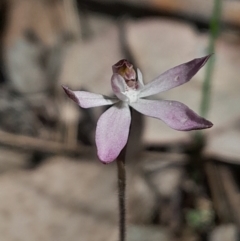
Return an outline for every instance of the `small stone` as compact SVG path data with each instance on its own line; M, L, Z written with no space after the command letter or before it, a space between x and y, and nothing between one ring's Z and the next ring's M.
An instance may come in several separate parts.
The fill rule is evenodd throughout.
M170 234L166 231L166 229L159 227L149 226L143 225L145 226L135 225L134 226L130 226L127 234L128 238L129 241L168 241L172 240L172 238Z
M18 1L8 0L8 6L7 27L3 37L3 56L4 64L6 69L5 74L7 74L9 87L14 91L20 94L31 94L36 95L42 92L46 93L51 90L57 81L62 58L64 51L67 47L69 43L79 36L79 27L73 27L78 25L77 14L74 7L74 1L70 0L65 3L58 1L51 2L41 1ZM67 13L69 16L64 15Z
M6 89L2 88L0 91L0 125L3 130L12 133L28 135L32 136L36 135L39 131L40 127L39 129L40 124L33 112L28 103L24 98L20 97L18 97L12 94Z
M149 156L146 160L144 164L144 170L149 180L154 187L157 192L157 194L164 198L170 198L176 192L178 192L184 178L184 166L186 163L187 157L182 154L164 154L156 153Z
M39 168L34 170L26 170L4 173L0 176L0 227L1 239L6 241L15 240L24 241L41 240L50 241L55 240L64 241L69 240L73 241L83 240L93 240L108 241L117 240L118 233L117 228L117 197L115 171L113 166L105 166L100 163L92 163L90 159L86 162L80 162L61 157L46 160L45 164Z
M75 44L71 45L66 53L63 63L63 67L60 76L60 83L70 87L75 90L81 88L88 91L107 95L111 94L112 90L110 82L112 74L112 65L122 58L120 51L119 43L118 38L118 31L115 25L111 25L108 29L109 30L102 33L103 34L98 34L95 38L91 38L86 41L77 41Z
M240 234L238 228L233 224L224 224L226 225L221 225L216 227L210 234L209 237L209 241L238 241L240 237Z
M143 176L141 172L137 173L138 172L132 171L127 173L128 174L127 183L127 208L128 220L130 223L139 224L150 224L152 221L155 213L156 201L156 196L154 192L146 181L145 177Z
M227 126L220 131L215 130L217 131L210 135L209 134L208 143L204 151L204 154L208 157L224 162L229 162L235 164L240 164L240 152L239 148L240 138L240 128L238 120L234 123L228 124Z
M177 154L164 154L156 153L147 158L144 164L144 171L147 181L149 185L154 191L157 198L157 205L155 210L158 210L158 217L161 223L166 225L173 231L178 231L181 226L182 221L181 217L182 213L181 210L182 196L181 192L182 188L182 184L186 178L185 177L185 170L184 166L187 160L185 155Z
M0 154L1 152L0 159L0 174L1 174L7 171L13 171L17 169L21 169L25 168L28 164L29 159L31 158L31 154L26 153L22 151L19 151L2 147L0 147Z

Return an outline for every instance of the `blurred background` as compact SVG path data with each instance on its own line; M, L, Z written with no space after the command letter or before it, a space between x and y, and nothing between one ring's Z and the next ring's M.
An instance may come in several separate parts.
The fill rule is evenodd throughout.
M103 165L97 160L94 136L96 121L105 108L81 109L64 95L61 85L66 85L75 90L84 90L108 95L112 95L110 83L112 65L122 58L127 58L143 72L144 83L148 82L166 70L189 60L213 53L210 63L206 66L187 84L156 96L158 98L179 100L214 123L213 128L199 132L180 132L172 130L160 121L133 113L132 127L128 149L127 170L127 195L128 241L239 241L240 215L240 178L240 2L236 0L92 0L0 0L0 240L7 241L76 241L107 241L118 240L118 217L116 164Z

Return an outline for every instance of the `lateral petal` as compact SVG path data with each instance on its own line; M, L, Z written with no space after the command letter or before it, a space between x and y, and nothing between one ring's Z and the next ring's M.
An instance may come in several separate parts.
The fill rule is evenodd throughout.
M177 130L184 131L192 130L209 128L213 126L211 122L199 116L193 111L187 107L187 106L180 102L174 101L160 100L162 101L154 100L140 99L135 103L131 103L131 106L136 110L145 115L160 119L164 122L170 127Z
M183 64L177 66L173 68L168 70L156 78L151 82L144 86L142 90L141 89L140 97L144 97L153 95L174 88L183 84L189 81L205 64L210 57L212 55L210 55L200 58L193 59L193 60Z
M110 108L105 112L101 116L98 121L96 131L96 143L98 152L98 156L101 161L106 164L111 162L115 160L122 150L126 144L128 139L131 117L130 110L127 104L122 102L120 102Z
M93 93L84 91L73 91L67 87L66 86L62 86L65 92L68 96L70 98L77 103L80 107L85 108L96 107L98 106L111 105L119 101L120 100L116 98L112 98L98 94Z

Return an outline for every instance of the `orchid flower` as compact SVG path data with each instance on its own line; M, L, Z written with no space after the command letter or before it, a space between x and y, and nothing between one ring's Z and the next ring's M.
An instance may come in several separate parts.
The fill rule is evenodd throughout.
M130 106L137 111L145 115L162 120L165 123L170 127L177 130L182 131L210 128L213 124L209 121L199 116L185 105L180 102L169 100L152 100L144 98L173 88L181 85L189 81L207 61L211 55L195 59L191 61L175 67L165 72L144 86L141 70L137 69L137 74L132 64L125 60L121 60L112 66L113 74L111 80L112 89L116 97L112 98L103 95L82 91L73 91L64 85L63 88L68 96L82 108L87 108L108 105L113 105L101 115L97 123L96 134L96 142L99 159L104 163L109 163L116 159L116 158L127 143L131 120Z

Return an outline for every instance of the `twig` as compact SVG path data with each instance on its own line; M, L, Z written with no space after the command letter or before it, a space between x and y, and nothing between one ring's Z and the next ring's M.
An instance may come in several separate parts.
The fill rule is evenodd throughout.
M221 222L229 222L233 221L228 218L231 216L229 209L230 210L229 204L228 203L226 199L226 195L224 191L223 182L223 180L220 174L219 170L221 165L220 164L215 162L210 161L205 163L205 170L207 177L210 190L214 207L219 218Z
M70 154L68 153L77 154L82 154L87 151L91 149L90 147L87 147L79 145L72 145L70 146L63 143L60 143L52 141L40 139L38 138L21 135L9 133L4 131L0 130L0 144L6 146L22 149L29 151L37 151L50 153L54 153L61 154L59 153Z
M220 170L220 174L223 184L223 186L229 205L233 219L233 220L240 229L240 214L239 205L240 207L239 191L236 183L234 179L233 174L228 166L221 165Z

